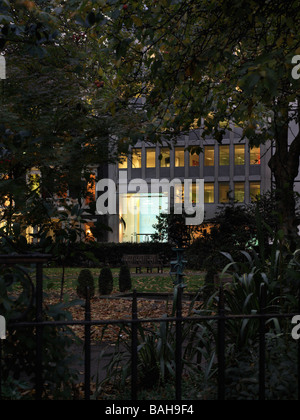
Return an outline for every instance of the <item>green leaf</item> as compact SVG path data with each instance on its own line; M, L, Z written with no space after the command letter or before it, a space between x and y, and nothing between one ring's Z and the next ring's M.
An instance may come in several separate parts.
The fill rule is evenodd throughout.
M0 22L3 23L9 23L13 22L13 20L10 16L1 14L0 17Z
M90 12L87 17L87 24L89 24L89 26L93 26L96 22L96 16L94 12Z
M141 27L143 24L143 23L142 19L134 15L132 16L132 20L137 27Z

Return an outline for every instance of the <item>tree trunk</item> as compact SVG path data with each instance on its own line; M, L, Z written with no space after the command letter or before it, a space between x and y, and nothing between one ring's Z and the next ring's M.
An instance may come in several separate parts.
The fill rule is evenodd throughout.
M299 170L300 140L300 132L289 146L288 136L289 130L288 106L284 112L281 107L280 113L280 117L275 123L276 131L275 140L276 150L269 163L271 169L275 178L276 188L276 195L277 207L279 215L279 225L284 234L286 239L294 246L298 235L298 229L299 221L296 216L296 202L294 188L295 180L298 174Z

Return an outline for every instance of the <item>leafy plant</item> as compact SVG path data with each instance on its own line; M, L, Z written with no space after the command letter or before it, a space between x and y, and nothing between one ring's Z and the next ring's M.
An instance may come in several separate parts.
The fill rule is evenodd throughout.
M257 250L245 251L240 251L241 259L235 260L230 253L222 252L223 257L228 261L220 276L221 280L230 276L231 280L224 287L225 310L228 315L257 315L262 308L262 286L265 291L265 299L264 310L275 315L266 321L266 394L268 399L286 399L295 398L295 382L294 368L297 359L296 352L296 345L286 338L290 335L290 319L278 319L276 314L297 312L300 277L299 250L293 253L285 246L284 237L280 231L276 234L272 246L266 251L264 232L268 231L268 225L263 231L261 227L264 222L258 216L257 220L258 234L258 243ZM245 319L227 319L226 324L226 381L227 397L231 399L256 399L258 395L258 384L259 370L257 357L259 350L258 338L259 334L259 321L255 319L243 318ZM216 291L209 299L199 305L195 312L199 315L215 313L219 302L219 295ZM210 340L201 340L201 344L207 353L211 354L210 342L218 342L217 331L206 321L202 326Z
M268 257L270 250L269 243L273 241L277 230L276 228L279 223L279 219L276 210L275 200L269 193L260 197L258 201L247 205L234 204L220 206L214 218L210 220L211 224L208 230L204 227L201 234L191 245L187 251L187 256L189 267L196 269L209 269L214 266L221 271L227 263L227 259L220 253L229 251L235 261L242 261L240 250L250 251L262 246L264 247L265 257Z
M121 293L131 290L132 286L130 269L129 268L127 265L122 265L120 269L119 278L119 289Z
M100 295L109 295L112 293L113 289L113 277L111 269L108 267L104 267L101 271L99 278L99 291Z
M77 291L78 297L86 299L87 297L87 288L89 288L89 292L90 298L93 298L95 294L95 289L94 278L90 270L86 269L85 269L80 272L80 274L78 280Z
M5 400L15 400L13 401L25 399L23 398L25 397L21 394L26 394L29 390L30 392L30 388L29 384L24 381L14 379L13 377L8 377L4 384L2 386L2 399Z
M175 352L174 329L168 322L162 322L160 325L152 329L139 325L138 330L138 385L140 389L150 389L159 384L164 384L175 376ZM132 363L131 356L131 329L125 325L120 328L119 338L114 352L110 356L110 361L106 367L107 371L106 378L98 387L98 395L101 391L107 382L120 390L124 388L131 375L131 367Z
M139 390L152 390L161 386L163 387L174 381L176 373L176 330L174 322L162 320L168 316L164 315L161 322L152 326L138 323L138 382ZM203 381L207 381L215 372L213 367L213 363L215 359L215 353L209 354L204 347L202 341L206 341L206 330L196 323L191 322L182 324L182 335L181 339L182 351L182 363L186 378L192 377L196 374L201 375ZM120 392L125 390L127 382L131 376L132 358L132 349L131 345L132 333L131 325L121 325L119 333L119 337L113 352L105 356L110 358L106 366L107 372L105 380L98 384L95 398L100 395L105 386L109 384ZM177 289L176 287L174 295L173 307L171 316L175 316L176 310ZM192 316L195 300L190 307L190 314Z
M0 266L0 313L7 319L7 339L3 342L2 367L1 381L4 388L4 397L8 399L23 398L23 390L33 389L36 370L36 335L34 327L19 328L15 325L16 321L34 322L36 320L35 289L31 279L33 272L31 268L18 266L12 267ZM44 350L43 357L42 374L44 383L43 398L67 399L72 398L74 386L78 378L78 371L71 367L78 363L77 356L69 349L77 342L73 331L65 326L60 328L48 326L43 329L43 346ZM43 320L48 321L64 321L73 319L67 309L72 305L76 305L77 301L66 304L50 305L43 307ZM32 398L35 394L26 392L24 398ZM15 385L15 390L11 389Z
M297 363L297 345L291 340L287 340L284 334L279 334L274 331L269 331L265 336L266 345L266 400L297 400L297 374L294 367ZM241 400L257 400L259 393L259 361L257 356L259 351L258 341L252 343L251 347L242 349L242 351L238 351L234 346L227 352L226 387L227 391L226 396L228 399Z
M166 242L172 245L172 246L185 247L189 246L199 231L201 231L201 227L193 226L186 226L186 219L187 215L184 210L182 214L174 214L174 208L170 210L170 214L162 214L156 217L156 222L153 226L155 233L151 236L152 242Z

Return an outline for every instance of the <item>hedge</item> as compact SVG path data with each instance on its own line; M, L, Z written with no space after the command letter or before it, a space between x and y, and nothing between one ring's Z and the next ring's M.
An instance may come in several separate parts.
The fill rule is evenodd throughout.
M174 258L174 253L172 250L172 246L166 243L144 243L140 244L132 243L80 243L72 245L69 251L69 255L64 264L69 267L96 267L96 268L105 266L114 267L121 267L123 255L128 254L134 255L147 254L145 255L154 254L159 254L160 258L163 260L165 265L168 266L172 258Z

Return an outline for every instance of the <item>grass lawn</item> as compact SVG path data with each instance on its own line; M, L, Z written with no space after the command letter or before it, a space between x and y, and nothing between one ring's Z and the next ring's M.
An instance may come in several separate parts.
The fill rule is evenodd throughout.
M144 273L140 274L136 274L134 269L132 269L132 289L135 289L139 292L173 292L173 283L166 267L164 274L158 274L154 272L151 274L146 274L146 269L144 269ZM45 290L51 289L59 291L61 282L62 272L62 268L48 268L44 270L45 280ZM185 284L187 284L187 292L195 292L203 285L204 275L203 273L194 272L186 270ZM81 270L80 268L66 268L65 273L65 290L76 290L78 276ZM114 280L114 293L118 293L118 281L119 269L112 269ZM97 289L98 279L101 269L90 269L95 279L95 284Z

